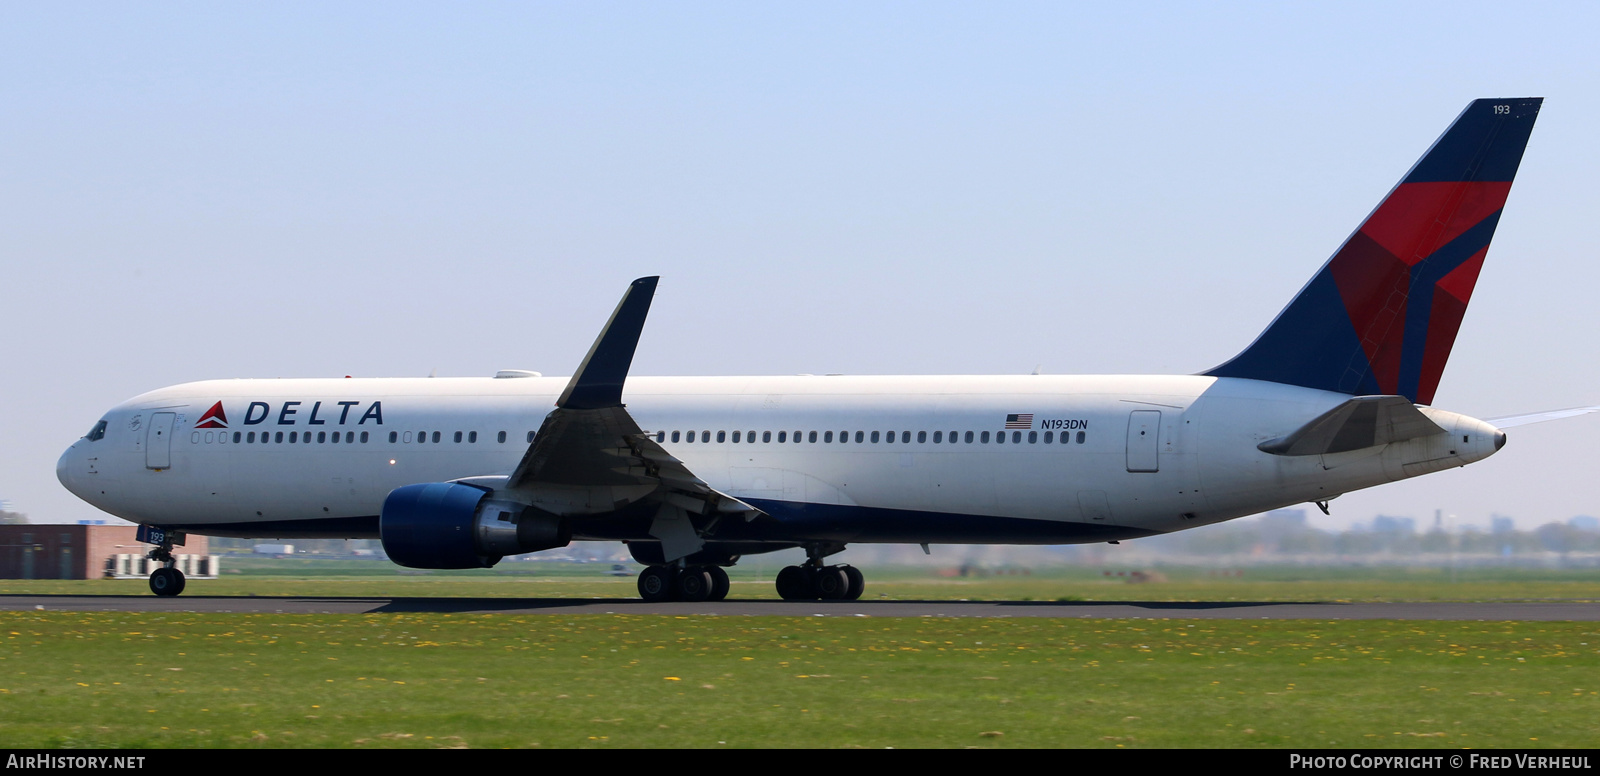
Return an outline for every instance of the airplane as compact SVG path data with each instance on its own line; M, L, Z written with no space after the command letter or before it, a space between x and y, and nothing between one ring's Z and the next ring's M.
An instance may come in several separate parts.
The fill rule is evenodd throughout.
M176 596L186 585L171 552L189 533L244 538L376 538L398 565L425 569L491 568L503 557L562 547L574 540L621 541L645 568L636 582L644 601L717 601L729 593L727 569L746 555L803 547L807 559L776 576L778 595L788 600L855 599L865 590L861 570L825 560L853 543L1113 543L1211 524L1298 503L1326 504L1340 494L1481 461L1502 448L1507 435L1495 424L1430 406L1543 98L1473 100L1255 341L1229 361L1199 374L1112 376L854 376L630 377L629 372L658 278L634 280L575 372L566 379L512 369L484 378L212 380L153 390L113 407L59 458L57 477L70 492L112 515L140 524L140 539L154 545L151 591ZM1557 417L1559 413L1515 417L1507 425Z

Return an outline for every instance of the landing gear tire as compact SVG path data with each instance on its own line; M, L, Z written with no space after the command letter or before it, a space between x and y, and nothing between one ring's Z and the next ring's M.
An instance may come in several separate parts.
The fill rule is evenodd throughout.
M186 580L182 572L175 568L169 567L160 567L152 572L149 579L149 585L152 592L156 595L162 597L170 597L179 595L186 586Z
M776 579L776 586L778 594L785 600L814 600L818 597L812 581L812 576L806 568L795 566L788 566L781 570Z
M728 574L722 566L708 566L707 570L711 577L712 583L711 593L707 600L716 601L724 600L730 591L731 585Z
M675 586L678 600L689 602L700 602L708 600L712 594L714 586L712 575L705 567L697 566L692 566L680 571Z
M853 566L841 566L848 579L848 588L842 600L858 600L864 591L864 576L860 570Z
M650 566L640 573L637 583L638 590L642 599L646 602L652 603L670 601L675 597L675 570L665 566Z
M842 566L831 566L816 569L813 574L813 588L817 597L826 600L843 600L847 598L850 584L848 575Z

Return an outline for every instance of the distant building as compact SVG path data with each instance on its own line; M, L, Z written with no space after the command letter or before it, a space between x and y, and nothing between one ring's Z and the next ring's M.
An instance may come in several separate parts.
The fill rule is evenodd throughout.
M128 574L130 569L129 556L140 560L152 547L136 540L137 525L77 525L34 524L30 525L0 525L0 579L89 579ZM188 535L185 546L174 548L174 554L188 575L197 567L195 555L206 558L205 568L215 574L216 562L210 557L207 536Z
M1491 515L1491 532L1494 534L1507 534L1514 533L1515 529L1515 524L1513 518L1501 515Z
M1262 524L1288 528L1299 528L1305 526L1307 520L1306 509L1278 509L1267 512L1262 518Z
M1371 528L1374 533L1381 533L1407 535L1415 533L1415 519L1408 517L1398 517L1379 515L1374 518Z
M1593 516L1581 515L1570 519L1568 523L1571 527L1577 530L1589 532L1600 532L1600 519Z

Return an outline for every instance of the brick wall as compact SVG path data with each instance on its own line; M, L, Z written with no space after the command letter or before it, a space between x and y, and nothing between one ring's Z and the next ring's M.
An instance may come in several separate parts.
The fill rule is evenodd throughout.
M21 525L0 525L0 578L17 579L86 579L104 577L109 558L119 553L146 554L153 546L136 542L136 525L71 525L25 524ZM174 547L175 554L209 555L208 537L192 535L187 536L185 547Z

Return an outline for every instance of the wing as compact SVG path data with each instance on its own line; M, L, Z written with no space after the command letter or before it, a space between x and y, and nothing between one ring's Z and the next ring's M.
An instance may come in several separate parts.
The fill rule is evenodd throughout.
M642 430L622 402L623 387L659 278L651 276L634 281L550 412L505 487L510 491L529 494L532 500L551 511L566 511L580 521L582 514L601 514L641 502L657 504L657 513L649 533L661 540L668 561L694 553L704 544L700 536L723 517L736 516L752 519L764 513L711 487ZM539 495L543 493L563 494L567 510Z

